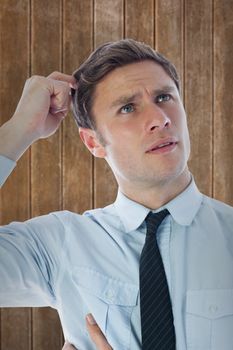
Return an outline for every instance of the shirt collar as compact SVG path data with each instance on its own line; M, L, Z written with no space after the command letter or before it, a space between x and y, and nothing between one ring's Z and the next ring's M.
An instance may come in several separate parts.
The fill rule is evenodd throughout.
M195 183L193 177L192 180L188 187L181 193L176 197L162 207L156 210L157 211L166 208L168 209L172 217L178 224L187 226L191 224L199 209L202 201L202 195L199 191ZM126 197L123 193L118 190L118 194L114 205L121 220L125 228L125 231L128 232L135 230L142 224L150 210L150 209Z

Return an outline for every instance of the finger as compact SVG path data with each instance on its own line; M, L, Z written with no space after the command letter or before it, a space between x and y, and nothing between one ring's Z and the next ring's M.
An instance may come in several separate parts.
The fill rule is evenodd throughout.
M97 348L97 350L112 350L111 346L110 346L101 330L97 324L92 314L88 314L86 317L86 325L90 336Z
M62 350L76 350L76 349L73 345L68 342L65 342L64 346L63 346Z
M71 101L70 90L69 84L67 82L59 81L49 78L48 80L50 84L48 89L49 89L51 97L50 104L50 108L54 111L54 115L56 111L60 112L66 110L67 110L68 112Z
M60 72L54 71L56 72L51 73L47 78L52 78L50 79L58 80L69 83L71 88L76 89L77 89L77 82L75 78L73 77L75 76L65 74Z

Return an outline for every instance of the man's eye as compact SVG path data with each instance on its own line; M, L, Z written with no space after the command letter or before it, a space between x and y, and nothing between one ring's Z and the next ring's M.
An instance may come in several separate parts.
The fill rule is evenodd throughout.
M120 113L126 114L131 113L134 111L134 107L133 104L128 104L124 106L120 109Z
M162 94L158 96L157 95L156 102L159 103L169 101L171 98L172 97L168 94Z

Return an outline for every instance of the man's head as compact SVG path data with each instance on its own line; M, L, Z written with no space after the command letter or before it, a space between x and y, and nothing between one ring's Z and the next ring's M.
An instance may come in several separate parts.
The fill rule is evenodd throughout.
M94 52L75 74L79 87L73 98L76 121L78 122L80 135L87 148L97 157L105 158L112 170L122 191L132 198L136 192L145 193L157 188L168 188L168 185L178 188L184 187L190 179L187 164L190 148L186 117L179 91L179 80L174 66L162 56L146 45L129 40L123 40L119 42L106 44Z
M79 127L90 128L95 128L95 117L92 110L96 86L105 76L115 69L129 64L147 60L151 60L160 65L176 84L178 91L180 90L179 83L179 78L175 66L163 56L144 43L138 42L132 39L124 39L119 41L106 43L98 47L80 67L73 74L78 82L79 88L75 91L75 95L73 97L73 111L76 122Z

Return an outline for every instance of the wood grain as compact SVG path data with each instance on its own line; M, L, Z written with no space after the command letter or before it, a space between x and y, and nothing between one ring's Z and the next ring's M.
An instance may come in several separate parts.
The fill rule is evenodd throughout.
M31 199L32 216L37 216L45 214L49 212L61 209L61 131L59 130L52 136L44 140L41 140L33 144L31 156L31 182L32 186ZM47 76L53 71L61 70L61 39L62 23L61 1L32 0L32 45L31 49L32 55L32 74ZM32 334L33 338L33 350L49 349L54 350L61 349L62 345L61 340L61 330L60 323L57 312L50 308L35 308L33 311L33 330Z
M233 158L232 154L233 150L233 92L233 47L232 43L233 33L233 0L228 0L220 1L214 0L214 77L214 92L213 90L214 102L214 182L213 191L214 197L227 203L233 205Z
M95 0L94 3L95 4L94 11L94 46L96 47L105 42L109 41L113 41L121 39L123 35L123 13L124 9L123 5L123 0Z
M178 71L181 81L181 89L183 85L183 42L184 24L183 17L184 5L182 0L157 0L155 8L155 39L156 49L168 58L176 67Z
M140 41L147 43L149 45L154 46L154 1L152 0L142 1L144 0L126 0L125 5L125 37L131 38Z
M29 10L28 1L24 0L11 0L13 1L1 0L0 21L0 31L1 35L0 50L1 57L0 62L1 90L0 104L1 116L1 124L8 120L13 114L29 71L29 43L28 39L29 35ZM30 217L29 196L30 185L29 170L29 150L18 162L17 167L0 192L1 220L2 225L14 220L24 220ZM30 348L31 344L31 317L30 310L25 308L18 309L9 309L1 310L1 333L0 350L26 350Z
M85 148L80 139L77 126L70 114L66 119L64 124L63 135L62 162L63 160L63 208L80 213L92 207L92 157L89 151ZM76 70L83 61L92 52L93 42L93 13L92 0L83 1L69 0L64 1L64 14L63 47L64 59L63 66L65 73L70 74Z
M95 0L94 19L95 19L94 26L95 30L94 39L95 47L105 42L110 41L120 40L123 36L123 0L112 0L108 1L104 0ZM95 159L94 166L94 207L102 207L114 201L116 196L117 191L117 187L115 179L107 163L102 159Z
M195 1L187 0L185 3L185 91L185 105L187 113L191 140L191 149L190 168L201 191L208 195L212 195L212 140L213 123L212 108L212 14L212 5L211 0L203 1L199 0Z

